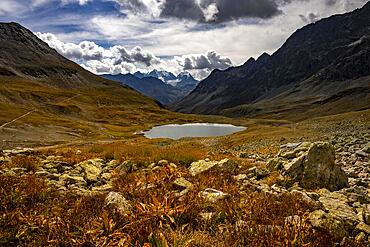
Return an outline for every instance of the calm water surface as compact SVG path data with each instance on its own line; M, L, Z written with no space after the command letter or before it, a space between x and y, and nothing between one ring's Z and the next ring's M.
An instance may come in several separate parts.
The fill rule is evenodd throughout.
M235 126L230 124L224 124L202 123L196 123L194 124L189 124L177 125L175 124L159 126L155 127L148 131L143 132L144 136L149 139L160 138L167 138L177 140L186 137L212 137L229 135L246 129L246 127L239 126Z

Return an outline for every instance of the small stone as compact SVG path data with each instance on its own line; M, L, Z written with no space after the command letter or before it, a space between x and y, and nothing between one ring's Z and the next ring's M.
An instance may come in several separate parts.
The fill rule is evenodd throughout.
M162 170L163 167L161 166L154 166L156 167L152 168L152 171L157 171Z
M16 168L11 168L10 171L13 172L18 175L21 175L27 172L27 170L28 169L24 168L14 167Z
M102 173L101 175L101 179L106 180L104 181L108 181L111 180L112 176L112 174L110 173Z
M65 184L67 185L72 184L77 184L86 185L86 182L83 177L73 176L71 176L67 174L64 174L59 177L59 181L60 181Z
M87 160L80 163L75 166L80 167L83 169L84 175L85 180L90 183L94 183L98 181L99 177L102 172L102 166L103 160L101 159L90 159L92 160Z
M140 189L140 190L144 190L153 189L157 187L155 184L149 183L145 183L147 184L142 185Z
M169 167L173 169L177 169L178 168L176 164L172 163L171 164L170 162Z
M199 193L200 197L201 197L207 201L212 203L216 203L217 201L226 199L229 195L221 191L215 190L216 189L207 188L207 189Z
M191 189L193 188L193 184L185 179L186 178L181 177L179 178L177 178L173 183L175 186L180 188L181 189Z
M251 167L253 168L248 169L248 177L251 178L255 178L259 180L269 175L270 174L270 170L263 168Z
M112 190L112 185L108 184L105 184L105 185L94 187L93 186L92 191L101 192Z
M343 220L333 217L321 210L316 210L309 214L309 220L311 224L313 227L318 229L327 231L338 240L340 241L341 240L348 235L347 229L345 227Z
M238 182L242 182L244 180L248 179L248 176L245 174L238 174L240 175L233 176L233 179L237 181Z
M366 234L364 232L360 232L355 238L355 239L357 242L361 242L365 240L366 238Z
M46 177L51 180L55 180L58 181L59 180L61 175L57 173L49 173Z
M135 170L135 166L130 160L126 160L128 161L125 161L120 165L115 168L115 171L119 174L125 174L130 173Z
M113 160L109 161L105 168L105 169L109 169L107 170L112 169L113 169L119 165L117 160Z
M302 219L301 217L297 215L292 215L294 216L289 216L285 218L285 224L294 225L301 225L302 223Z
M35 172L35 175L41 177L48 177L46 176L50 175L50 173L46 171L42 170L40 171Z
M11 162L11 159L8 157L4 156L0 156L0 163Z
M320 207L320 203L313 199L308 195L304 192L297 190L293 190L289 192L291 193L291 194L296 196L298 197L306 203L310 205L316 206L315 207L315 209L319 209Z
M319 199L326 211L328 211L330 216L334 218L336 218L341 220L346 223L345 224L346 229L350 230L354 228L354 227L359 221L359 220L356 213L353 208L348 205L348 198L344 195L337 192L330 192L325 189L323 189L318 192L321 196Z
M17 173L16 173L13 171L6 169L5 169L2 171L4 176L18 176Z
M218 162L216 161L212 161L200 160L196 162L193 162L190 166L189 171L192 176L195 176L212 168L218 164Z
M239 166L237 162L233 160L229 159L226 158L218 162L218 167L221 171L234 172L239 168Z
M284 172L288 174L292 171L296 170L294 169L299 169L300 166L302 166L304 161L306 157L306 155L301 155L300 157L296 158L295 158L290 162L284 162L283 165Z
M368 154L370 154L370 143L369 143L361 150L364 152Z
M180 190L180 192L178 192L174 195L177 197L181 197L186 194L191 190L194 188L193 184L185 179L186 178L180 177L182 178L178 178L173 182L174 188Z
M356 226L355 231L356 232L363 232L367 234L368 236L370 233L370 226L362 222L361 222Z
M165 166L169 165L169 162L166 160L160 160L158 163L159 166Z
M129 201L124 198L124 196L119 193L115 192L111 192L106 196L105 201L105 207L109 209L117 212L124 216L130 215L132 212L132 207Z
M284 161L279 157L271 159L267 162L267 169L269 169L271 171L280 171L284 166L283 167Z
M360 157L366 157L369 155L367 153L362 150L360 150L356 152L356 155Z
M363 220L365 223L366 224L370 225L370 204L368 204L364 206L362 213Z
M150 169L152 169L156 166L158 165L156 163L152 163L147 167Z
M212 220L215 215L215 213L213 212L202 212L204 213L199 213L200 219L204 221L208 221Z

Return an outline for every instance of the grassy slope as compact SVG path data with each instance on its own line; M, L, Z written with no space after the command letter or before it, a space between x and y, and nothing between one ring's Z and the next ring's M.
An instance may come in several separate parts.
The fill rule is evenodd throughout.
M160 123L178 121L188 121L194 118L170 112L162 108L155 102L131 89L116 84L100 87L84 87L76 89L64 89L56 87L48 86L43 82L13 77L2 77L0 87L0 126L32 110L37 110L25 117L0 129L0 135L3 142L3 146L24 144L33 145L46 145L68 141L109 138L126 136L130 133L147 128L152 125Z

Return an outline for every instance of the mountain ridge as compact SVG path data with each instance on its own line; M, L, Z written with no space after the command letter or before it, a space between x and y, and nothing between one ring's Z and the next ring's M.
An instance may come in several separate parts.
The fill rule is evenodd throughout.
M330 81L332 87L319 97L322 102L333 95L338 94L341 90L345 91L351 87L343 83L331 83L338 80L356 80L358 76L365 77L361 84L357 81L356 87L367 88L367 81L366 76L370 74L370 69L366 66L369 62L369 55L368 35L370 35L370 2L362 8L346 14L333 16L308 25L294 32L280 48L271 56L265 53L256 60L252 58L247 60L242 66L231 68L224 71L215 71L207 78L200 83L196 89L181 101L175 104L172 109L187 113L220 114L231 116L261 116L266 114L281 117L286 117L290 114L279 115L274 109L277 105L289 112L289 107L284 105L295 105L299 108L314 107L314 102L309 99L320 94L311 94L316 83L324 86L326 81ZM304 105L297 99L287 102L281 94L279 98L275 97L290 89L291 94L296 88L302 91L307 91L306 100ZM367 107L370 103L365 97L360 109ZM244 106L249 109L240 110L241 106ZM356 58L364 62L359 64ZM357 105L353 110L359 109ZM253 114L253 107L256 111ZM335 109L331 113L336 113Z

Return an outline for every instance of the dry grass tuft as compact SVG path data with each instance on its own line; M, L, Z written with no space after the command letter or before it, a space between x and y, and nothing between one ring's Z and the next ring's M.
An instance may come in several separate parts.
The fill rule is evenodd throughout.
M23 168L27 170L27 171L36 172L39 166L37 158L34 156L28 156L22 155L24 156L15 156L11 158L11 161L9 165L8 163L8 166L14 168L12 167Z

